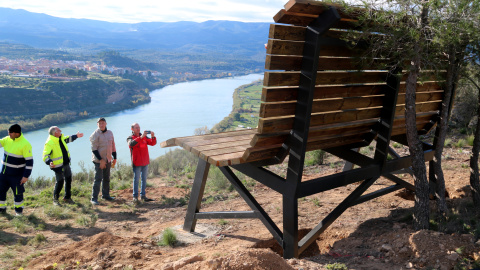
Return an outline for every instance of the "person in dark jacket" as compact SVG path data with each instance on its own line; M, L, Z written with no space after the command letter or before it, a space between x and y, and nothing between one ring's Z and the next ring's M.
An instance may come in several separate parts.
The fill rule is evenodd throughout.
M22 216L24 205L24 199L23 194L25 191L25 184L28 180L33 168L33 158L31 145L23 135L21 128L17 123L8 128L8 135L0 140L0 147L4 147L4 155L0 175L0 214L6 213L7 203L6 198L8 190L11 188L14 194L15 215Z
M148 145L153 146L157 143L155 135L153 131L144 131L142 134L140 131L140 127L138 123L131 124L132 135L127 138L127 142L130 149L132 164L133 171L134 175L133 184L133 201L138 203L138 182L141 175L141 191L140 193L142 201L146 202L154 200L146 197L146 183L148 172L148 165L150 160L148 150ZM152 137L146 137L148 133Z

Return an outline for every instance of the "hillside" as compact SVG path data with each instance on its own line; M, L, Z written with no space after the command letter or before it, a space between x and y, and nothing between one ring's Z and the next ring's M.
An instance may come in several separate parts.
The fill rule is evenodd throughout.
M6 135L5 131L13 120L20 123L25 130L31 130L55 124L67 122L79 118L97 114L101 112L103 114L124 109L133 107L150 101L150 97L147 91L131 80L114 77L99 79L101 78L82 79L71 81L47 81L39 83L35 88L0 87L2 114L0 117L0 131L1 135Z
M268 231L259 220L200 220L197 234L189 234L180 230L186 209L185 203L192 180L188 171L178 175L171 171L163 171L157 178L150 179L146 194L157 201L135 205L131 203L130 177L124 174L126 187L115 185L117 200L92 208L88 202L88 193L80 193L79 180L75 181L75 205L51 206L50 197L36 201L29 199L25 217L21 219L12 216L10 208L7 216L0 216L0 269L117 269L296 269L300 270L329 269L472 269L479 258L478 225L475 219L465 215L465 211L472 211L471 198L468 189L468 169L463 166L469 155L469 149L449 147L445 153L449 157L444 163L449 195L448 204L451 211L448 224L431 226L438 231L412 231L411 216L414 204L412 195L401 191L352 207L324 233L315 242L299 259L284 260L277 254L279 250ZM300 200L300 229L311 229L357 184L347 186ZM245 202L227 187L214 191L220 186L215 172L211 172L202 211L249 210ZM281 216L281 196L260 184L246 182L251 191L274 220L278 221ZM342 170L342 163L328 156L323 165L308 166L305 173L305 180ZM156 245L165 228L173 228L179 242L173 247ZM372 189L382 188L386 179L374 185ZM285 170L285 165L270 168L277 172ZM400 175L411 182L411 176ZM125 171L114 170L114 175ZM52 195L50 190L44 196Z

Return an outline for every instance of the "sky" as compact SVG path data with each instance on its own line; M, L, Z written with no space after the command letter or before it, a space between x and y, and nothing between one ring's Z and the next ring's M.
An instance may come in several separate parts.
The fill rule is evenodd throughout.
M186 21L203 22L209 20L224 20L248 22L273 22L273 17L289 0L175 0L131 0L127 1L123 0L47 0L43 1L35 0L0 0L0 7L19 9L23 9L31 12L42 13L57 17L90 19L113 22L129 23L148 22L169 22Z

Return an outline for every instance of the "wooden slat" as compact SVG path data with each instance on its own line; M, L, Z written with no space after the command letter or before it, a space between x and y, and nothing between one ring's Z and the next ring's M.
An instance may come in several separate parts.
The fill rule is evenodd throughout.
M200 158L208 161L209 158L215 156L228 154L240 152L244 152L250 145L248 141L245 145L242 145L225 148L214 149L203 151L200 152L198 156Z
M439 101L416 103L416 111L417 113L426 112L437 111L441 109L441 100ZM395 116L400 115L404 115L405 111L405 107L402 103L402 105L397 105L396 109Z
M338 85L324 86L320 85L315 88L314 95L314 99L332 98L349 97L359 96L376 95L384 94L385 83L381 83L377 84L349 85ZM264 102L268 102L291 101L296 100L298 91L298 87L264 87L262 90L262 95L261 100Z
M380 116L381 108L372 108L370 109L354 110L323 113L312 115L310 125L313 126L317 126L336 123L342 123L360 120L364 120L373 118L377 118ZM279 132L292 129L294 117L279 117L277 118L263 118L259 119L259 125L258 127L259 133L265 134L266 133L272 133Z
M374 125L379 122L375 119L369 119L367 120L360 121L345 123L347 124L335 124L320 126L312 127L309 131L309 141L313 141L336 137L343 134L345 132L361 133L366 132L372 129ZM283 143L290 133L287 132L279 132L281 133L261 134L256 134L251 142L251 146L261 146L274 145Z
M269 34L269 39L289 40L292 41L300 41L304 42L305 38L306 27L293 26L287 25L282 25L272 24L270 25ZM268 50L270 47L270 45L267 49L267 50L267 54L271 54L272 52ZM302 49L303 51L303 47L302 45Z
M417 92L416 95L416 103L420 102L435 101L441 101L443 98L443 91L433 91L431 92ZM397 98L397 105L405 104L405 95L404 93L400 93Z
M371 119L380 117L381 109L380 107L373 107L371 108L350 110L313 114L312 114L310 126L322 125L336 123L343 123L353 121ZM260 118L258 128L260 134L280 132L292 129L294 119L293 115L288 117L264 118ZM439 110L441 107L441 101L435 101L433 102L426 102L417 104L416 109L417 113L435 111ZM396 116L404 115L405 109L403 105L398 105L396 108Z
M273 18L276 23L289 24L299 26L307 26L316 19L318 15L299 13L289 12L283 9L276 14ZM340 21L333 25L333 28L346 29L351 29L355 30L360 29L358 25L356 20L353 20L341 18Z
M365 96L363 97L341 98L332 99L328 99L314 100L312 108L312 113L326 112L333 111L345 110L361 108L376 107L381 106L383 102L384 96ZM261 104L260 113L260 117L265 118L283 116L293 115L295 112L296 102L286 102L264 103Z
M340 85L322 86L320 85L315 88L314 99L362 96L384 94L384 89L385 83L379 83L377 84L351 85ZM298 87L264 87L262 90L262 95L261 100L264 102L268 102L291 101L296 100L297 96ZM435 82L428 82L421 85L417 85L417 93L422 92L437 91L443 89ZM405 88L400 92L405 94Z
M352 72L344 71L319 71L317 73L315 85L327 85L350 84L373 83L383 82L387 72L379 71ZM294 71L290 72L265 72L264 86L298 86L300 79L300 72Z
M253 129L249 130L245 130L226 132L197 136L193 136L179 137L169 139L163 142L161 142L160 146L162 147L181 146L181 144L187 144L187 146L189 142L201 140L202 141L214 139L219 138L230 137L248 135L252 135L256 133L257 131L256 129Z
M200 156L201 154L211 150L218 149L222 149L235 147L245 145L249 145L251 141L253 136L248 136L248 138L239 140L241 139L225 142L220 142L220 141L204 145L197 146L191 147L193 148L189 151L197 156Z
M246 150L242 158L244 161L249 162L268 159L273 157L276 156L282 145L278 144L279 145L270 145L262 147L251 147Z
M251 139L254 135L254 133L250 134L235 136L221 137L205 139L203 140L193 140L181 142L181 145L184 147L189 146L187 147L192 147L196 148L208 145L222 143L226 143L245 140Z
M442 86L439 84L442 82L432 81L426 81L428 82L419 83L418 82L416 91L419 92L435 91L439 90L443 90ZM404 81L400 83L399 92L400 93L405 93L406 89L406 85Z
M245 151L239 151L239 152L224 154L217 155L213 156L209 156L207 162L216 166L222 167L223 166L233 165L243 163L246 161L241 157L244 155Z
M365 55L365 50L360 47L362 46L356 46L353 50L346 42L342 40L324 37L322 42L324 43L321 47L319 56L325 56L348 57L360 57ZM267 55L279 55L300 56L303 54L304 42L270 39L269 38L267 46Z
M269 40L287 41L299 41L302 46L301 52L303 50L303 44L305 40L306 27L301 26L283 25L275 24L271 24L269 30ZM328 38L340 40L344 40L347 37L348 33L347 31L336 29L328 29L322 36L323 39ZM267 54L280 54L269 50L267 49ZM336 56L341 56L340 54Z
M316 141L312 142L307 145L307 151L310 151L318 149L322 149L348 144L356 143L364 141L365 134L356 134L354 135L348 136L331 139L320 141ZM244 162L249 162L268 159L273 157L277 154L281 147L281 145L272 145L274 146L258 147L254 147L247 149L242 159L246 161Z
M312 113L316 113L332 111L355 109L356 108L364 108L381 106L383 102L383 95L378 95L376 96L365 96L341 98L330 99L314 100L312 108ZM295 113L296 101L292 101L290 102L276 102L262 103L260 109L260 117L264 118L293 115ZM437 91L433 92L425 92L417 93L416 98L416 102L439 101L443 99L443 91ZM405 94L399 94L397 102L397 105L403 105L405 102Z
M349 19L353 20L356 19L366 11L360 8L354 8L350 7L347 13L342 5L334 3L328 3L328 6L324 3L318 1L304 0L291 0L285 4L285 10L289 12L308 14L317 15L322 13L331 6L334 6L337 10L339 14L342 18Z
M362 58L333 57L321 56L318 65L317 70L349 70L353 71L360 70L385 70L389 61L390 60L384 59L378 59L372 62L368 63L362 63ZM268 55L266 55L265 69L270 70L278 70L297 71L301 70L302 62L303 57L299 56Z

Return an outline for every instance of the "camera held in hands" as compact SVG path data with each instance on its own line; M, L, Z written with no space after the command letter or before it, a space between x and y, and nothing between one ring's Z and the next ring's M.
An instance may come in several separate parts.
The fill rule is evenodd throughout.
M147 134L151 134L151 131L149 130L145 130L144 133Z

